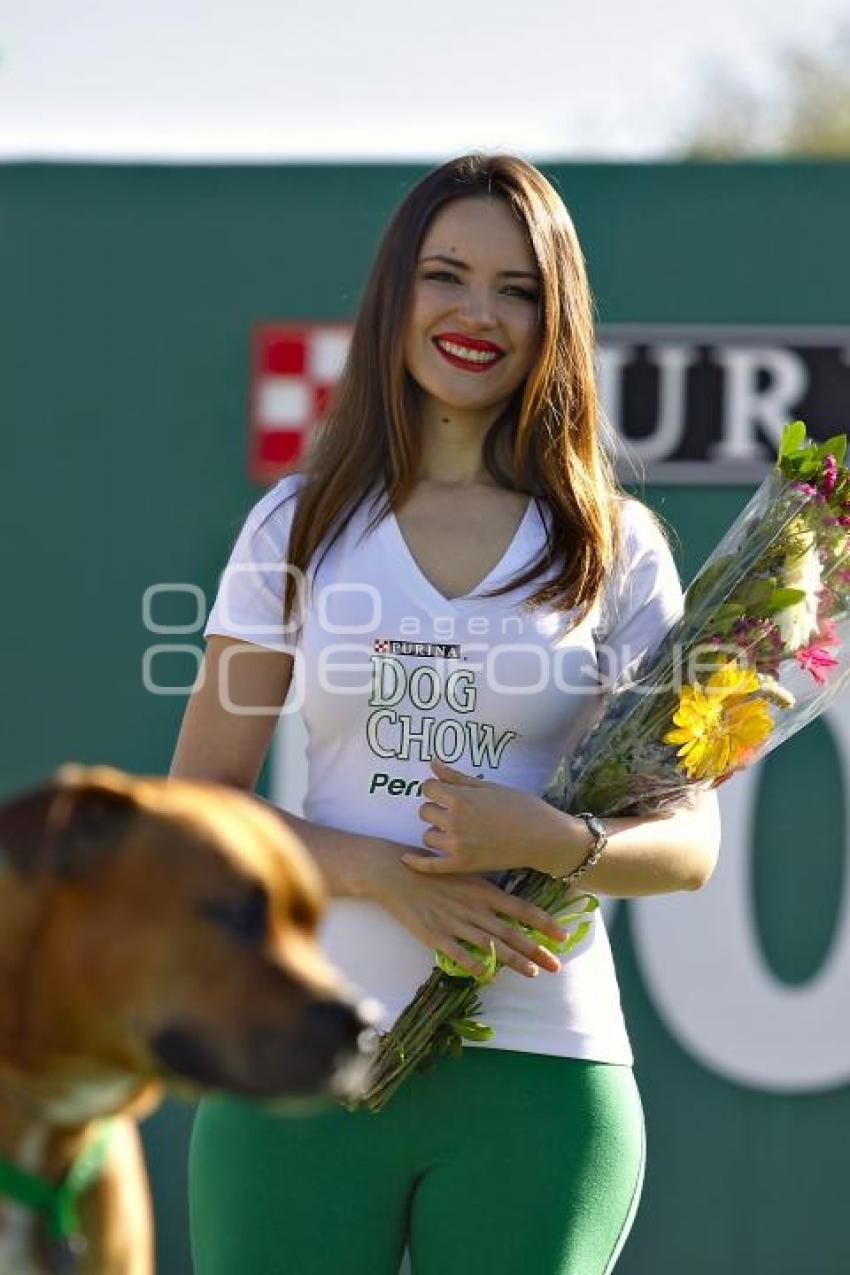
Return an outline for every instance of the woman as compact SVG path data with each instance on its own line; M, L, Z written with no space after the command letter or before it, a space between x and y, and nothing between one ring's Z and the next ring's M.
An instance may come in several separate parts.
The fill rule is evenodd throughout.
M242 529L207 625L206 672L187 709L171 773L253 787L290 684L308 728L309 787L303 819L280 811L316 857L331 897L321 936L324 949L356 985L381 1000L387 1027L429 973L435 947L475 970L472 951L493 942L507 968L483 990L484 1016L495 1037L410 1078L378 1115L336 1109L303 1117L276 1116L235 1100L204 1101L195 1124L190 1164L193 1249L197 1275L224 1275L238 1269L261 1275L395 1275L406 1243L415 1274L601 1275L612 1269L634 1219L644 1168L643 1118L603 919L562 964L509 922L524 919L556 938L562 933L546 915L499 889L499 872L522 864L581 879L590 889L622 897L696 888L711 874L719 842L716 803L707 796L660 819L607 819L605 851L586 821L554 810L540 798L559 758L581 734L599 703L599 687L655 643L680 611L681 586L665 540L645 506L618 493L598 440L591 303L580 246L561 198L538 170L516 157L470 155L431 171L405 198L386 230L364 293L335 401L299 472L287 475L255 505Z

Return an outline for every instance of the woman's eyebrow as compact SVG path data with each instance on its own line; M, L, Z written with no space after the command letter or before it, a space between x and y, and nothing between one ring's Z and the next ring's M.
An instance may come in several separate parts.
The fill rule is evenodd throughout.
M470 269L468 264L444 254L431 254L420 259L421 263L432 260L438 260L457 268L468 270ZM521 270L508 270L499 272L502 277L524 277L539 281L539 276L537 272Z

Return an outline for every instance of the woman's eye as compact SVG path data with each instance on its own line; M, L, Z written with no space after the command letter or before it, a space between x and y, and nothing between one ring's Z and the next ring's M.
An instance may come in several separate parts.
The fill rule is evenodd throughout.
M450 279L457 282L457 276L451 272L443 270L427 272L423 277L430 280Z
M506 285L504 291L509 294L513 294L520 298L533 303L537 302L538 298L536 293L524 288L519 285ZM437 270L424 273L423 278L437 281L448 280L456 283L460 281L457 275L452 272L445 270Z

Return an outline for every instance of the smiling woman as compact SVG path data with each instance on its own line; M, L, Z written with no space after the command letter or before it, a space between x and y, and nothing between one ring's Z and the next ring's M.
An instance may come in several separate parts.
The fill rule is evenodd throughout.
M438 415L448 405L484 433L490 424L495 394L505 401L519 387L531 368L538 340L537 291L510 281L517 277L537 279L537 271L528 235L501 199L488 197L459 199L447 205L436 216L425 237L419 259L405 346L407 370L424 392L422 409ZM446 365L465 373L461 377L447 371ZM428 438L436 421L422 428ZM481 377L480 385L470 380L469 372ZM504 269L505 261L518 263L514 268ZM434 268L433 262L443 263L443 269Z
M415 1073L379 1113L341 1110L296 1120L218 1102L199 1109L191 1155L192 1235L197 1275L243 1270L259 1275L287 1266L300 1275L395 1275L406 1243L417 1275L465 1275L473 1248L476 1270L512 1275L520 1260L535 1275L608 1275L628 1233L643 1178L643 1118L604 920L594 911L585 936L562 965L550 947L565 937L552 916L499 886L498 869L549 863L543 871L569 872L588 857L587 826L544 803L540 794L598 700L601 646L635 657L661 639L682 601L669 548L647 509L619 492L598 434L591 297L578 238L561 199L540 171L515 156L467 155L433 170L410 191L389 222L366 284L337 393L301 464L256 504L242 529L205 630L209 642L201 684L190 701L174 762L178 774L226 766L228 775L257 776L275 722L225 708L218 676L231 659L251 686L248 703L284 704L298 660L299 702L309 734L304 818L278 812L314 853L330 898L322 929L322 949L355 985L380 1001L387 1029L431 972L435 947L465 970L476 964L469 947L492 948L505 969L481 992L484 1013L497 1035L438 1063L435 1077ZM605 859L586 874L589 887L645 893L693 887L703 831L692 815L657 825L612 829ZM484 1161L489 1184L473 1211L457 1208ZM455 869L459 851L480 855L480 868Z
M290 538L284 608L288 620L297 598L296 574L320 563L359 506L372 496L370 528L394 511L405 534L415 535L422 498L450 539L432 545L432 560L459 562L459 583L485 577L497 556L492 549L508 544L525 507L512 494L536 497L555 514L546 546L514 583L539 582L532 600L588 611L613 563L618 539L617 491L609 461L598 440L592 303L581 247L564 202L540 171L516 157L470 155L433 170L408 193L386 227L356 316L347 360L322 427L314 432L304 464L307 480L299 496ZM465 513L455 498L459 484L470 486ZM478 547L478 574L462 560Z

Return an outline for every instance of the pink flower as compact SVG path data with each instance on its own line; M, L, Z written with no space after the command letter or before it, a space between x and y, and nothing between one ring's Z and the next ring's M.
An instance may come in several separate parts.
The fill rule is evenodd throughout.
M823 685L826 681L826 671L838 665L838 661L830 652L827 646L812 644L795 652L795 657L800 667L811 674L819 685Z
M834 489L837 479L837 462L835 458L832 454L827 454L824 458L821 479L821 488L825 495L830 495Z

